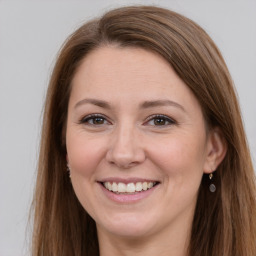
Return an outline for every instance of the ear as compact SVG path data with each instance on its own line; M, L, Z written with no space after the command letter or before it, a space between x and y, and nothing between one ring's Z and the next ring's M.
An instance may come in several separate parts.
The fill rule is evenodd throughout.
M212 129L211 129L208 134L206 152L206 160L204 166L204 173L208 173L207 174L211 173L217 169L217 168L224 158L226 154L227 148L227 144L224 138L221 130L217 127L216 127Z

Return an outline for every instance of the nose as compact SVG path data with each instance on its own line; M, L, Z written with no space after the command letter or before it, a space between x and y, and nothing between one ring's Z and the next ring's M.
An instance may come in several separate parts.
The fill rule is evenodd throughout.
M146 158L142 143L141 137L138 130L137 132L135 127L131 127L125 126L116 129L110 136L110 142L106 156L107 161L111 164L115 165L120 168L124 169L128 169L132 167L142 163Z

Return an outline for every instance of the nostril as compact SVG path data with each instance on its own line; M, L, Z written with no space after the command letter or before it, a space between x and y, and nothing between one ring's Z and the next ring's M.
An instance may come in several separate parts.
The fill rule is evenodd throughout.
M116 156L108 157L107 159L108 163L112 165L116 165L119 168L128 169L137 165L141 163L141 162L136 160L136 157L127 155L114 155Z

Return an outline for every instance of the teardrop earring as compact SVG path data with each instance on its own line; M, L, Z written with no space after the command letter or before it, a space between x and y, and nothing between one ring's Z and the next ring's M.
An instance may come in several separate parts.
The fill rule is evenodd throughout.
M211 183L209 187L210 192L214 193L216 191L216 187L215 184ZM209 175L209 179L212 180L213 178L213 173L210 173Z

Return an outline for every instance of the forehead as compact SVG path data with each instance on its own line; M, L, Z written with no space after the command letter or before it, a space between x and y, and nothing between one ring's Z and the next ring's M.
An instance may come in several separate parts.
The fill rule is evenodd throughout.
M123 48L112 46L102 47L93 51L85 57L77 71L74 80L78 80L86 77L88 82L92 79L96 85L104 79L106 84L110 80L112 81L121 82L120 85L124 84L126 85L137 85L136 83L141 81L150 80L157 82L164 79L169 80L168 77L172 71L172 67L160 56L152 52L139 48L129 48L127 47Z
M78 99L82 97L98 97L108 101L128 100L132 101L153 100L157 98L173 100L199 105L193 94L183 81L180 79L171 66L164 58L157 54L140 48L123 48L112 46L99 48L93 51L84 58L76 72L72 82L72 91L71 96Z

